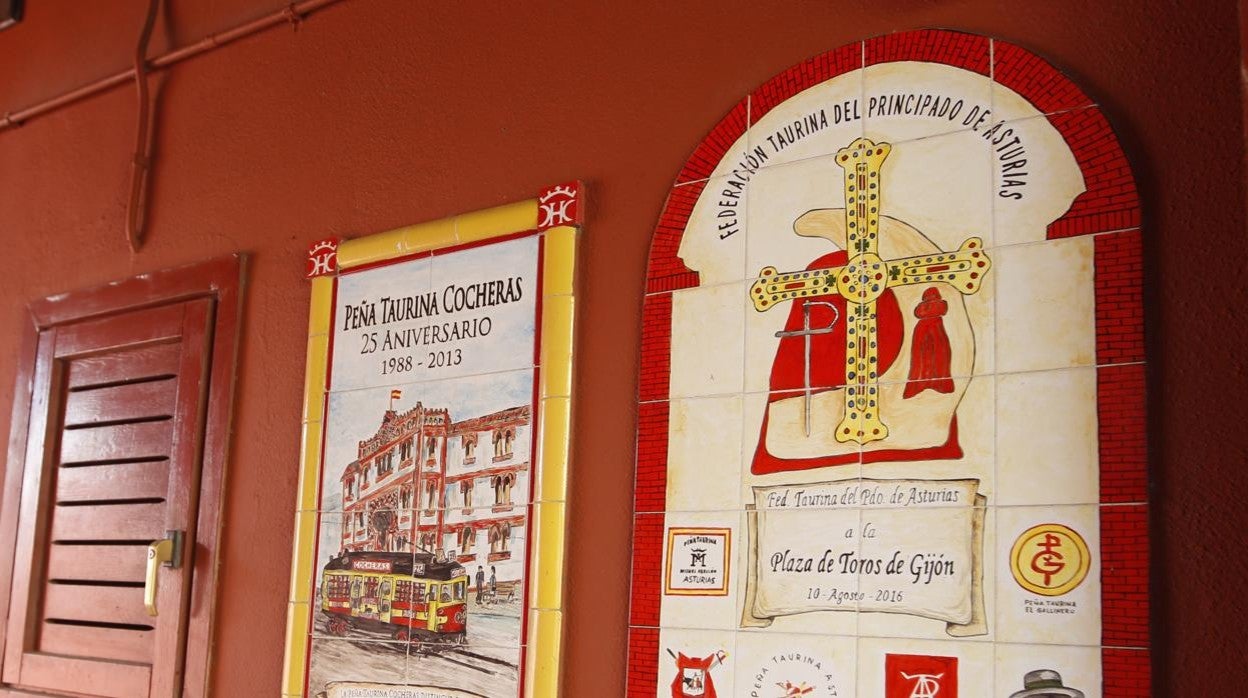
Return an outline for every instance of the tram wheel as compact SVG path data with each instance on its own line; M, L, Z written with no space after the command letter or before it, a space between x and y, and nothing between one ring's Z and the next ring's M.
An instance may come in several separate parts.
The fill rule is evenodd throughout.
M347 622L343 619L335 617L331 617L327 623L327 629L330 634L337 635L345 635L348 628Z

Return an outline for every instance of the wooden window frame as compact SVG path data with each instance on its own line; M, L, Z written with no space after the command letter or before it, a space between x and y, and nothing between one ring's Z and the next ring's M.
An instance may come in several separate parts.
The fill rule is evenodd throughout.
M245 273L248 259L238 254L137 276L111 284L49 296L28 304L16 366L11 424L0 504L0 619L0 647L5 646L10 596L15 568L16 536L24 476L28 431L35 400L44 398L33 394L39 333L55 326L156 306L201 298L212 298L215 306L211 359L208 371L199 502L182 681L184 698L200 698L208 695L216 593L226 466L228 455ZM47 696L0 685L0 696Z

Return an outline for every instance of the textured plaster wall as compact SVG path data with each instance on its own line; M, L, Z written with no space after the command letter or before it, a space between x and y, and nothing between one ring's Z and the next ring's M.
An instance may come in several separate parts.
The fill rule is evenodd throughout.
M909 1L882 3L821 2L555 3L502 6L347 0L295 28L282 27L179 66L160 79L149 245L130 255L121 234L135 103L130 90L115 91L0 134L0 327L14 328L25 300L242 249L253 253L228 489L214 684L218 696L275 695L280 675L299 426L306 288L300 274L307 241L330 234L353 236L532 196L544 184L580 177L590 184L591 207L584 243L568 589L567 695L610 696L623 693L637 357L645 252L667 188L694 144L743 94L793 63L855 39L900 29L937 25L1000 36L1048 57L1102 102L1136 168L1145 209L1154 493L1157 683L1165 696L1228 696L1242 678L1248 430L1244 425L1245 211L1239 28L1236 3ZM144 2L30 0L25 23L0 34L0 114L126 66ZM174 0L153 47L178 46L285 4L279 2ZM0 433L6 433L18 332L0 330Z

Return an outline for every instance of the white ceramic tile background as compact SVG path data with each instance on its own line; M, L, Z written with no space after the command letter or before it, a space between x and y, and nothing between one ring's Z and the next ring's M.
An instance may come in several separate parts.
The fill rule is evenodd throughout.
M1095 504L1099 499L1098 419L1096 398L1097 380L1095 368L1086 367L996 376L997 395L999 406L997 424L997 455L999 486L998 505Z
M789 696L793 695L832 696L839 698L852 698L857 695L855 683L857 642L853 637L791 633L762 633L754 631L741 631L737 637L736 684L738 691L734 696ZM815 689L807 694L789 692L803 687Z
M314 637L311 641L309 672L309 696L315 696L324 691L327 683L336 682L360 682L394 684L403 684L406 678L408 659L408 645L404 643L340 638L328 638Z
M743 346L740 341L744 328L744 314L741 307L743 299L747 297L747 285L741 282L710 286L701 286L672 292L672 326L682 328L682 342L673 342L670 394L673 398L740 393L743 385Z
M992 247L994 240L992 217L992 180L993 162L989 143L979 134L966 129L956 132L895 141L885 136L875 140L890 142L892 148L881 174L883 179L881 213L916 229L936 247L945 251L956 250L968 237L982 238L985 247ZM887 238L882 238L882 255L887 259L897 255L887 254Z
M993 132L989 144L992 160L994 246L1006 246L1046 240L1047 225L1066 212L1072 203L1086 188L1082 173L1070 149L1065 146L1062 136L1044 116L1033 115L1006 122Z
M996 340L997 370L1003 373L1095 365L1095 299L1093 264L1094 242L1089 235L1034 244L996 248L993 272L996 276Z
M703 186L702 192L693 206L686 224L686 234L681 241L677 255L689 269L698 272L702 287L748 280L758 269L747 269L746 258L749 218L750 183L756 174L738 168L739 175L717 173L703 184L687 184L676 187ZM737 163L746 156L743 135L724 158L735 157Z
M740 487L743 475L742 431L742 395L731 395L671 400L669 413L668 470L666 505L668 511L739 510L743 505ZM713 471L716 475L708 477L706 471Z
M867 66L864 72L864 111L866 136L874 138L874 133L887 133L890 139L900 141L972 129L985 111L992 111L992 82L989 76L940 64L915 61L895 61Z
M473 653L489 659L476 658L478 668L468 669L459 664L463 657L452 652L448 653L438 648L429 648L426 652L414 647L409 655L404 675L404 682L413 686L436 687L444 682L438 680L449 671L454 672L457 688L489 696L494 695L505 696L518 695L520 691L518 668L523 649L517 646L503 647L478 647L470 649Z

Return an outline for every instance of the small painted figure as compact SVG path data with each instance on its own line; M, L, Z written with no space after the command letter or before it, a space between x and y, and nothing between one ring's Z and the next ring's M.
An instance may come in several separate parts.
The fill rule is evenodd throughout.
M922 300L914 310L914 316L919 319L912 334L911 362L907 384L903 393L903 398L911 398L928 389L941 393L954 393L954 384L950 374L951 351L948 337L943 324L943 316L948 312L948 305L937 288L931 287L923 291Z
M476 602L479 606L483 603L483 599L485 590L485 576L483 566L479 565L475 575L476 589Z

